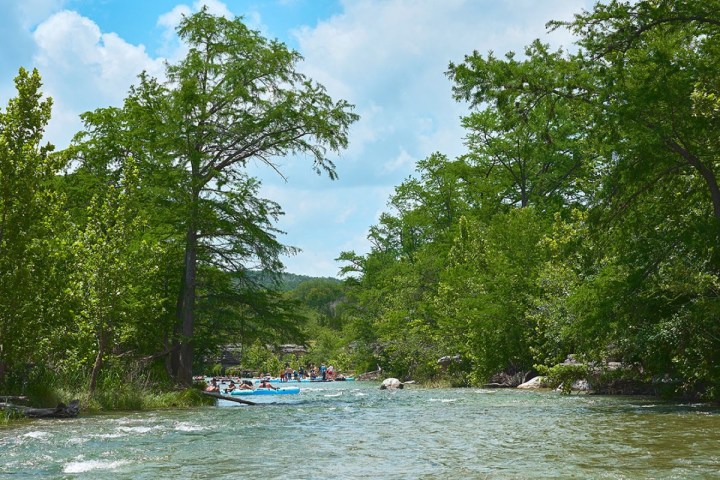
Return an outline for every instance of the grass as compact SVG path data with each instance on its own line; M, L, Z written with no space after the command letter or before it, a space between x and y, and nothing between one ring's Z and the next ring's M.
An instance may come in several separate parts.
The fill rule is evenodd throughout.
M79 399L81 407L81 412L94 413L109 411L136 411L172 408L188 408L206 405L211 405L215 402L212 398L202 395L199 389L193 387L179 390L163 390L140 389L125 387L126 388L97 390L93 395L86 390L58 389L57 396L66 400Z
M51 390L47 400L36 399L34 403L47 407L54 406L60 403L56 399L61 398L66 404L77 398L80 402L81 414L115 411L138 411L157 410L175 408L191 408L195 407L213 405L215 401L212 397L203 395L198 388L192 387L180 390L157 391L124 389L120 391L97 391L91 396L87 390L81 390L62 388ZM16 412L7 410L0 410L0 426L33 421Z
M153 381L151 373L138 373L138 370L129 369L125 371L116 369L107 372L99 382L95 391L91 394L87 386L87 376L80 372L67 376L48 375L41 370L30 376L22 387L8 388L6 390L19 392L30 399L22 405L48 408L77 399L80 403L80 414L116 411L137 411L176 408L189 408L214 404L214 399L201 393L200 385L182 389L176 388L166 381ZM26 421L25 417L9 410L0 410L0 426Z

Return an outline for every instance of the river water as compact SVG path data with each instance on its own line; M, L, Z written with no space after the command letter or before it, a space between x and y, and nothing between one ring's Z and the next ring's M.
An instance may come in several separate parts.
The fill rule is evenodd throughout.
M0 478L154 479L251 478L312 479L402 479L659 478L720 478L720 410L705 405L664 403L656 399L576 395L510 390L458 389L424 389L413 385L400 391L380 391L376 382L339 382L303 385L300 395L262 397L263 405L248 406L222 401L217 406L182 410L85 415L71 420L43 420L0 428Z

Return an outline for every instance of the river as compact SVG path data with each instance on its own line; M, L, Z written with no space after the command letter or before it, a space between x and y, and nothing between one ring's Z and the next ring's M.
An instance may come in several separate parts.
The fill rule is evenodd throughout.
M415 386L396 391L380 391L376 382L339 382L304 386L299 395L264 397L265 405L247 406L221 401L218 406L193 409L87 415L72 420L42 420L0 428L0 478L144 479L259 478L302 479L451 479L605 478L620 479L647 478L720 478L720 410L706 405L666 403L657 399L576 395L510 390L460 389L425 389Z

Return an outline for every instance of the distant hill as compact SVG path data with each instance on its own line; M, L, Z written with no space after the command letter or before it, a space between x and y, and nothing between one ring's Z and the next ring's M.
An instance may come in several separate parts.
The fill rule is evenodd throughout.
M342 283L342 281L333 277L315 277L290 273L282 273L279 287L281 291L291 291L298 287L299 285L308 281L321 280ZM260 271L251 271L249 275L261 284L269 287L273 285L272 276L266 272Z

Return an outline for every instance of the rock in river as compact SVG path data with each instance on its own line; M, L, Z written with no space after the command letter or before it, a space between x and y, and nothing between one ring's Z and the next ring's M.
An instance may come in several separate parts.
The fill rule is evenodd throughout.
M380 387L381 390L388 389L402 389L403 387L403 383L399 380L396 378L386 378L382 383Z

